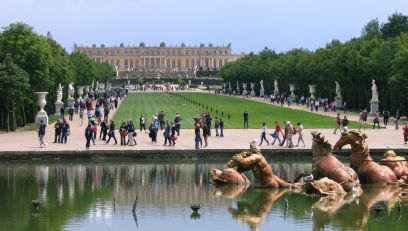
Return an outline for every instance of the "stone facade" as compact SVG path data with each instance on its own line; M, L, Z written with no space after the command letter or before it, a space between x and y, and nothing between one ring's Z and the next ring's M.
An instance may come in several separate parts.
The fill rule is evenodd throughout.
M147 47L144 43L140 43L139 46L125 46L122 44L118 47L107 47L103 44L99 47L92 45L92 47L86 47L74 45L74 52L82 53L98 62L103 62L107 63L113 68L119 72L130 71L165 72L188 72L196 70L201 67L205 70L218 70L226 64L240 57L240 55L233 55L231 51L231 44L224 46L214 46L213 44L196 46L187 46L183 43L179 46L173 46L169 47L162 43L158 46L151 47Z

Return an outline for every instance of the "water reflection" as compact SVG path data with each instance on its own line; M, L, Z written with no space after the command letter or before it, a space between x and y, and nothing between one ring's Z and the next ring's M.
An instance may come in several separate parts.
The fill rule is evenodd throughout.
M223 169L225 163L170 163L166 164L148 163L133 163L127 160L122 162L79 163L73 162L62 163L44 162L36 164L23 162L0 164L0 203L3 207L0 211L0 230L60 230L64 229L79 230L91 229L100 230L100 225L109 225L110 229L132 229L155 230L154 225L159 224L179 229L187 229L198 222L207 224L204 226L194 226L194 230L208 230L207 225L233 226L235 230L255 230L270 226L297 229L310 229L319 230L328 228L333 229L366 229L382 227L388 229L408 226L408 220L403 218L407 209L407 191L395 186L381 187L364 187L364 193L358 198L348 195L336 198L312 198L284 189L255 189L245 186L233 186L215 187L211 185L209 171L214 168ZM310 171L311 163L282 162L273 164L274 173L286 180L291 180L300 173ZM383 203L386 209L377 216L370 207L378 203ZM33 209L31 199L41 199L44 203L37 212ZM201 205L200 214L191 214L190 206L193 202ZM135 214L131 212L135 196L139 194L139 202ZM402 208L398 214L396 204L398 200L402 201ZM285 206L284 197L288 198L289 206ZM253 175L248 175L249 179L253 180Z

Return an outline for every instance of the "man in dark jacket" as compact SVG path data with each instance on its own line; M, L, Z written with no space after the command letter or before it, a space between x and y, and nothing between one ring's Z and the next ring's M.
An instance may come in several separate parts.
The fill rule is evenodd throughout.
M88 125L85 130L86 145L86 149L89 149L90 147L90 140L92 139L93 135L92 127L91 123L88 123Z
M61 138L61 134L62 124L61 120L57 120L55 124L54 123L55 134L55 138L53 143L55 143L60 142Z

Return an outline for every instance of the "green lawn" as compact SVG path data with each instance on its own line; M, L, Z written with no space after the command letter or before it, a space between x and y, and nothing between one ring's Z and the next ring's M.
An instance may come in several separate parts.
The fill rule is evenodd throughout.
M148 124L152 121L152 115L156 112L163 110L166 115L165 119L173 122L175 113L179 112L183 119L183 128L193 128L193 116L206 111L210 112L214 121L215 116L221 117L222 116L225 122L225 128L243 128L243 113L246 109L249 114L249 128L260 128L264 120L269 128L274 127L274 122L278 121L282 124L282 120L289 120L294 124L298 122L302 122L305 128L334 128L334 118L303 111L296 110L243 99L204 93L130 93L122 103L114 118L116 124L119 125L122 121L126 121L132 119L138 127L139 121L139 115L144 114ZM356 128L358 124L351 121L351 127Z

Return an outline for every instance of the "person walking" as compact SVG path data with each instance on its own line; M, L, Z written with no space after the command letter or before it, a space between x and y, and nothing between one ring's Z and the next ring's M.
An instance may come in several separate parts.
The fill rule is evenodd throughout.
M283 121L284 127L284 131L282 143L279 145L282 146L284 145L286 140L287 140L288 130L287 122L285 121Z
M340 113L337 113L337 115L335 119L335 127L336 125L334 132L333 130L333 134L336 134L338 129L339 131L340 129L341 122ZM299 127L299 124L298 125Z
M303 147L305 147L305 143L303 137L303 126L299 121L297 124L297 128L296 128L298 135L298 142L296 146L297 148L299 145L301 141L303 143Z
M276 141L277 140L278 140L278 144L282 143L281 142L280 135L282 132L280 125L278 121L275 121L275 130L272 136L273 136L274 140L273 139L272 145L274 145Z
M97 127L97 123L93 120L92 122L91 120L92 130L92 135L91 140L92 138L93 145L95 145L95 141L97 134L97 129L98 131Z
M347 101L343 102L342 108L343 112L343 114L346 114L347 111L346 108L347 110L346 106L347 106L346 102Z
M85 130L86 145L86 149L89 149L90 147L90 141L92 138L93 134L92 130L92 126L90 122L89 121L88 125Z
M74 107L72 106L70 107L69 107L68 111L69 117L69 121L73 121Z
M348 130L349 121L347 117L348 116L344 116L343 120L342 121L342 130L343 132L347 132Z
M151 142L153 143L157 143L157 131L155 127L153 122L152 121L149 127L149 137L151 138Z
M100 131L99 138L100 140L102 136L102 140L105 141L106 141L106 137L108 129L107 121L105 118L100 124Z
M81 106L79 109L79 123L81 127L83 123L84 110Z
M195 128L195 149L197 150L199 149L199 145L201 141L200 128L200 124L198 123L196 123Z
M165 127L165 114L163 110L161 110L158 115L158 119L160 124L160 130L163 130Z
M407 144L408 140L408 122L405 122L405 126L403 128L404 144Z
M220 118L219 121L220 135L220 137L224 137L223 131L224 129L224 122L222 118Z
M65 106L63 104L60 109L60 118L63 119L64 119L65 110Z
M132 146L137 145L136 138L137 134L136 133L136 131L132 120L129 120L127 125L128 137L128 145Z
M357 130L361 130L362 127L365 131L365 114L363 110L361 110L359 114L359 129Z
M139 117L140 127L140 131L141 133L143 129L144 130L146 134L147 130L146 132L146 121L144 116L143 114Z
M61 137L60 143L67 143L67 138L70 133L70 126L69 124L65 119L64 117L62 124Z
M62 122L59 118L59 121L58 119L54 125L55 133L54 142L52 143L55 143L60 142L61 138L61 136Z
M399 128L399 124L401 115L400 114L400 110L398 109L396 110L395 119L395 130L398 130Z
M175 118L174 121L175 127L177 134L178 137L180 134L180 132L182 120L181 114L180 116L179 112L176 112Z
M125 122L123 122L120 127L119 130L120 135L121 139L121 146L125 146L127 144L126 142L126 138L128 134L127 127Z
M287 138L286 148L293 148L294 145L293 144L292 138L294 134L294 129L290 121L287 121L287 126L286 124L287 130L287 135L286 140Z
M166 124L164 130L163 135L165 139L163 146L166 146L168 141L170 147L172 145L170 132L171 128L168 120L164 123Z
M40 124L39 126L38 133L40 144L40 148L47 147L47 143L44 142L45 133L46 129L46 126L44 122L42 121L44 120L40 120Z
M171 129L170 138L170 145L172 141L173 144L171 145L175 146L176 142L175 144L175 140L177 140L176 131L176 127L174 123L172 121L170 124Z
M373 129L375 129L375 125L377 124L378 125L378 129L380 129L380 126L379 113L377 110L374 114L373 125Z
M219 136L219 121L218 117L215 117L214 128L215 128L216 136Z
M244 114L243 112L244 125L244 129L248 129L248 124L249 126L248 119L248 112L245 110Z
M390 111L386 110L384 111L383 112L383 121L385 126L389 125L388 124L389 117L390 115Z
M115 144L117 144L117 140L115 136L115 125L113 120L111 120L110 123L109 127L109 131L108 135L109 137L107 141L106 142L107 145L112 137L115 141Z
M202 123L202 126L201 127L204 140L205 147L208 147L208 127L206 123Z
M264 139L269 147L270 144L268 140L267 141L266 135L269 134L267 127L265 122L263 122L261 129L261 141L259 145L257 146L261 146L263 142Z
M212 119L210 113L208 112L206 112L205 119L205 123L207 127L207 136L211 136L211 123Z

